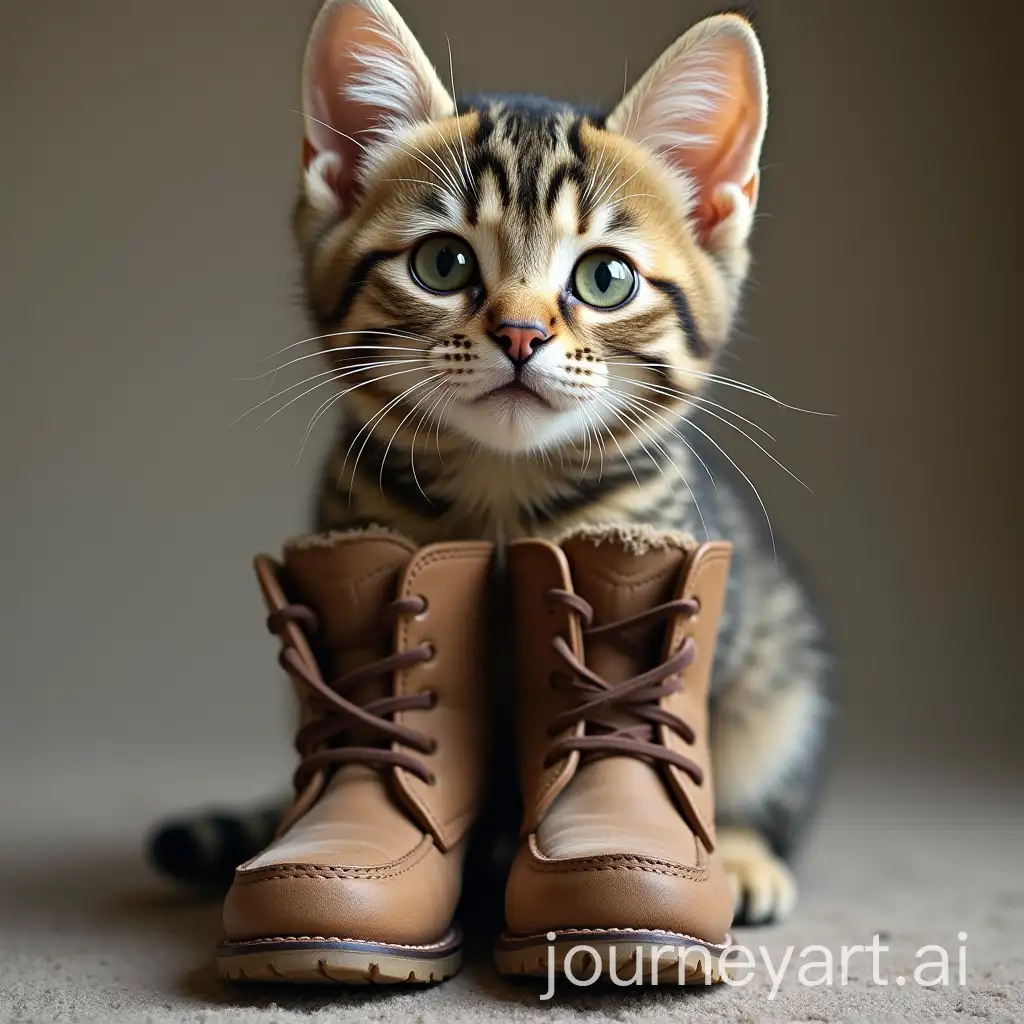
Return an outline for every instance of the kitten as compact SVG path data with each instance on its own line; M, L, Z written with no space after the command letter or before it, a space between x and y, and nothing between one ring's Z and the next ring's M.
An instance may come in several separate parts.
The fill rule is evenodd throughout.
M600 115L532 96L455 101L401 18L385 0L328 0L314 25L304 65L305 144L302 189L295 216L310 310L333 372L314 378L333 390L318 412L340 405L344 422L324 473L317 520L322 531L381 524L423 543L446 538L557 536L584 524L641 523L734 542L734 566L714 674L712 735L721 855L733 879L738 911L753 922L784 917L794 906L796 887L785 861L815 800L828 709L821 626L801 585L775 553L759 507L750 508L745 478L690 413L719 408L702 397L730 333L747 270L767 112L767 89L761 49L749 22L734 13L707 18L674 43L615 108ZM243 858L235 841L231 865Z

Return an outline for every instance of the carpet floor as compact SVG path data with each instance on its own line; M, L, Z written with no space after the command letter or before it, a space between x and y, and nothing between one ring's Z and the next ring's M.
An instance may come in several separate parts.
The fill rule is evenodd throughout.
M467 968L453 980L430 989L287 990L270 986L238 987L217 981L210 958L219 933L218 905L183 897L150 875L141 859L136 807L130 814L106 802L91 809L86 795L60 806L24 799L6 811L0 857L0 1019L7 1021L80 1020L170 1022L328 1022L576 1021L651 1024L662 1021L1024 1021L1024 798L1019 787L894 777L891 773L872 780L850 776L836 781L799 865L803 899L794 918L780 927L737 931L734 940L752 949L758 964L752 980L742 987L630 989L561 987L549 1002L540 1000L544 985L502 980L491 966L486 936L474 937ZM950 986L922 987L914 982L915 967L939 954L915 955L927 943L950 951ZM841 948L868 944L877 933L890 952L881 954L882 985L874 983L868 954L851 955L847 984L841 984ZM791 945L795 950L776 992L760 946L777 969ZM833 984L826 983L824 950L805 950L810 944L825 947L834 959ZM959 984L959 946L966 947L966 984ZM823 984L801 985L799 967Z

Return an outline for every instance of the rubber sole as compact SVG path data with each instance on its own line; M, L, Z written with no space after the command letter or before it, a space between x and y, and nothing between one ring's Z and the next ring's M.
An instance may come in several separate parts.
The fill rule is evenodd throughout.
M525 936L502 935L495 948L495 961L501 974L518 976L550 977L552 972L565 977L567 962L571 975L567 983L585 986L601 980L659 985L720 983L728 974L720 958L730 943L718 944L708 943L684 934L633 929L566 929L541 935Z
M233 981L315 984L427 984L439 982L457 973L462 964L462 942L460 933L453 928L441 941L423 946L390 944L347 938L317 937L283 937L236 942L225 941L217 948L217 966L220 977Z

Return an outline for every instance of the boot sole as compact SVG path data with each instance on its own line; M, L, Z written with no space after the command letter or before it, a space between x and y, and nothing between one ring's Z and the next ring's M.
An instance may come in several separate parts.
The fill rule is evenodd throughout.
M454 927L442 940L425 946L389 944L348 938L284 937L235 942L225 941L217 949L218 976L227 980L248 982L302 983L362 985L373 984L427 984L439 982L457 973L462 964L462 937Z
M730 940L723 944L708 943L683 933L626 929L568 929L531 936L501 935L495 950L495 962L502 975L550 978L552 972L551 961L553 955L555 972L564 978L567 958L573 977L586 986L600 980L617 980L620 985L637 977L637 958L640 957L640 983L657 985L692 984L716 984L729 976L721 958ZM614 958L615 978L610 973ZM656 951L657 974L653 969Z

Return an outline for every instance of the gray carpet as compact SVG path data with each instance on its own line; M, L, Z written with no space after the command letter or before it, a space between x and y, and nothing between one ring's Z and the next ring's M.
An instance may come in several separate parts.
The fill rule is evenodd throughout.
M149 875L139 856L138 828L156 801L172 806L182 795L136 778L130 799L117 800L85 782L6 800L0 890L0 1016L4 1020L66 1020L219 1022L536 1020L605 1022L714 1021L1024 1020L1024 803L1019 787L995 781L906 777L891 773L868 778L847 775L833 783L825 811L799 865L804 896L795 919L779 928L739 931L735 939L751 947L765 945L774 964L789 944L798 949L775 1000L769 999L771 983L763 963L752 983L744 988L561 991L546 1005L539 1000L540 985L503 982L491 968L485 943L479 942L464 973L442 986L426 990L289 991L267 987L231 987L215 979L209 954L218 937L218 907L185 900ZM892 949L882 960L882 976L908 978L906 986L874 986L867 956L853 956L848 986L805 988L797 980L800 950L812 942L829 948L838 960L841 945L868 944L876 931ZM957 932L967 932L968 985L927 990L913 985L914 953L926 943L942 944L956 957Z

